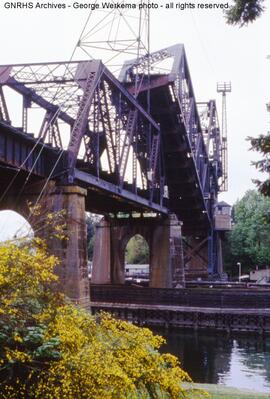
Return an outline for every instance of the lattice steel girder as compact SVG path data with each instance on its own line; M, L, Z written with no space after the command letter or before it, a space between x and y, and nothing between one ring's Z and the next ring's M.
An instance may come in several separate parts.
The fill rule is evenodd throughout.
M127 158L129 151L132 145L133 152L132 157L133 180L136 180L135 175L137 176L137 162L139 163L141 168L142 178L142 183L147 190L153 190L157 187L161 190L165 180L161 178L159 167L150 174L152 163L145 162L148 158L152 159L151 154L156 142L154 138L159 136L159 127L155 122L153 123L145 112L142 112L143 108L139 106L135 99L124 91L119 82L105 69L106 75L103 82L100 86L100 91L104 90L101 96L100 106L103 123L103 129L105 128L107 135L107 142L110 170L118 175L118 184L122 186L127 166ZM156 181L157 185L153 184L152 173L157 175ZM134 163L134 151L138 161ZM108 117L111 113L114 117L110 120ZM133 185L134 192L138 189ZM116 116L117 122L113 121ZM115 140L111 139L114 134ZM103 89L106 85L106 91ZM153 163L157 166L157 162Z
M133 140L133 136L135 132L135 129L137 117L137 110L130 110L128 115L126 127L126 131L123 142L122 150L120 156L119 165L120 179L120 183L123 184L127 163L129 152L131 147L134 143Z
M37 138L41 138L44 142L47 142L54 147L59 148L63 148L62 140L61 139L61 135L56 114L48 111L46 111L44 118L42 122L40 130ZM27 131L24 128L23 131Z
M127 82L131 80L134 75L138 72L144 73L148 68L150 63L151 70L155 73L154 67L158 68L158 64L165 60L169 58L173 58L173 64L169 71L169 80L174 81L179 72L179 65L184 54L184 47L181 43L173 46L156 51L136 59L129 60L124 63L119 76L119 80L123 82Z
M153 89L157 87L168 85L170 86L170 93L173 105L178 102L180 109L180 122L184 124L187 132L187 136L189 143L190 151L193 155L198 173L198 180L201 185L202 191L205 191L205 178L207 166L202 161L202 157L206 160L208 164L215 162L218 166L214 177L216 180L222 177L222 157L220 136L215 101L212 100L207 103L208 109L208 120L209 124L206 130L202 123L202 114L199 114L196 102L184 48L183 44L179 44L160 50L136 59L130 60L125 62L120 73L119 80L128 84L132 83L137 71L141 74L143 81L141 85L141 91L147 90L147 86ZM161 63L171 58L173 60L172 64L166 71L162 68L159 70ZM144 77L150 69L150 79ZM222 183L216 185L215 189L217 192ZM214 147L214 154L211 147L209 143Z
M24 127L27 121L28 108L34 103L46 111L40 129L39 137L52 145L67 150L69 155L66 167L68 171L68 181L72 182L74 178L74 170L79 156L85 164L84 170L89 166L89 172L99 177L102 172L101 157L104 151L107 155L110 177L117 184L123 185L127 167L127 160L129 151L123 151L132 147L132 180L136 181L137 174L141 174L141 181L144 189L149 191L159 189L163 192L164 178L158 161L159 155L156 144L160 133L158 124L152 118L138 103L134 98L100 61L94 60L84 61L49 63L23 64L0 66L0 86L7 86L22 95L24 100L23 115ZM63 143L59 121L65 122L71 131L68 143ZM129 116L131 111L136 117L129 128ZM149 178L151 171L151 176L155 175L155 179ZM137 172L137 163L141 170ZM133 131L126 134L128 129ZM134 187L135 192L139 187Z
M9 124L11 123L6 103L5 98L2 87L0 87L0 119L5 122Z
M222 176L224 172L222 165L222 157L220 136L215 101L211 100L207 104L207 128L204 117L197 105L187 62L184 46L181 44L166 48L137 59L126 61L121 71L119 79L123 82L130 92L135 94L145 107L146 102L147 90L150 90L151 102L151 111L155 118L160 123L164 154L166 161L166 169L168 176L169 197L181 199L180 184L178 187L172 186L171 181L172 168L182 168L179 174L179 183L186 179L181 175L183 169L188 167L192 174L194 183L196 187L196 196L200 199L201 209L208 221L208 227L212 222L212 207L222 186ZM178 210L180 218L184 218L183 214L185 211L179 202ZM140 87L140 93L135 93L135 87ZM171 201L172 208L177 205ZM184 138L184 145L180 138ZM138 84L138 79L142 80Z
M224 180L226 174L224 169L226 165L224 165L223 160L223 146L220 128L218 119L216 103L215 100L211 100L207 102L201 102L197 103L197 107L199 112L204 140L207 150L208 158L215 170L212 175L215 180L215 184L222 191L223 180Z
M190 245L188 241L189 240L184 239L183 241L184 247L184 258L185 264L189 262L191 258L196 258L194 257L198 256L207 263L207 259L200 253L201 248L207 244L208 242L208 236L201 238L196 242L195 240L194 245Z
M25 96L34 103L47 110L52 111L61 108L59 115L60 119L72 125L77 115L83 91L82 87L87 78L86 76L82 77L75 76L79 69L97 61L91 61L84 60L80 61L58 62L24 64L0 65L0 86L6 85ZM158 128L154 121L127 91L123 87L120 83L109 71L102 63L102 74L119 90L124 93L130 103L136 106L148 121Z

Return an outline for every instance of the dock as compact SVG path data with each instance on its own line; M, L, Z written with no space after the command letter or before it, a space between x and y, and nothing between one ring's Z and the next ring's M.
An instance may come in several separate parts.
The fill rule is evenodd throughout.
M91 286L91 308L93 314L102 311L109 312L119 319L126 320L141 326L158 327L168 329L194 329L215 330L228 332L249 332L261 334L270 334L270 289L264 289L201 289L172 289L142 288L119 286L97 286Z

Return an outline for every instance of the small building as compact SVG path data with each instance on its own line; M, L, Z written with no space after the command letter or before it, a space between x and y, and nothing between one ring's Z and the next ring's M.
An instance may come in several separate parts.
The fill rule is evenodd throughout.
M266 269L257 269L250 272L250 281L261 283L268 283L270 280L270 269L268 268L264 268Z
M215 208L214 218L215 224L215 230L222 231L227 231L232 229L231 215L231 211L232 207L230 205L223 201L219 202L218 202Z

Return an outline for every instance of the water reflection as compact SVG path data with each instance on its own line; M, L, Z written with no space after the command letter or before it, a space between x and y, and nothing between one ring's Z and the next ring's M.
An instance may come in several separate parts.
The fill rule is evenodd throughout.
M253 389L264 392L270 392L270 338L265 338L254 336L245 337L241 336L215 334L206 332L171 332L163 334L167 340L167 344L163 347L163 351L170 352L178 356L181 361L182 366L191 376L195 382L206 383L217 383L240 388Z

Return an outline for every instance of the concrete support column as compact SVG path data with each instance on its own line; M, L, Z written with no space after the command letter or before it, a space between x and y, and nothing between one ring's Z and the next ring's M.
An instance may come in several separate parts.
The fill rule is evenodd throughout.
M51 212L55 212L63 210L66 211L66 229L68 236L68 240L60 240L56 238L52 238L48 241L50 251L58 257L60 261L56 271L59 276L60 288L69 298L87 308L90 304L89 282L88 278L87 261L87 233L85 217L85 202L86 190L76 186L56 186L54 190L48 196L46 201L47 205Z
M170 226L169 221L165 220L161 225L156 226L153 232L152 242L150 256L150 279L149 283L150 287L159 288L172 288L172 270L170 240Z
M118 224L116 220L112 220L108 221L103 218L100 223L96 227L96 231L94 249L93 257L92 276L91 281L95 284L108 284L112 283L117 284L124 284L125 280L125 269L124 265L125 261L125 237L127 236L129 228L129 223L125 226Z
M167 219L161 220L160 224L157 224L153 231L152 242L150 256L150 286L157 288L165 288L180 287L184 286L184 269L182 245L181 224L175 215L170 215Z
M128 235L130 229L132 229L132 224L131 227L129 222L126 226L118 226L117 223L111 226L111 276L111 280L113 284L125 284L125 251L127 242L126 238Z
M111 237L110 224L106 219L102 219L96 227L95 234L95 239L93 255L92 271L91 282L95 284L111 284Z

